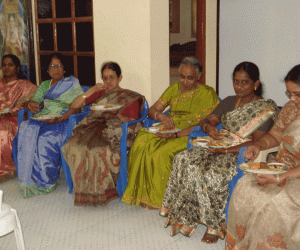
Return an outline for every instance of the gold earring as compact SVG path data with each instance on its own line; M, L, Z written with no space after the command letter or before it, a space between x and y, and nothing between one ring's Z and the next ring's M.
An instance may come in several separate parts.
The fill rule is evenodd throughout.
M257 89L255 86L254 88L255 92Z

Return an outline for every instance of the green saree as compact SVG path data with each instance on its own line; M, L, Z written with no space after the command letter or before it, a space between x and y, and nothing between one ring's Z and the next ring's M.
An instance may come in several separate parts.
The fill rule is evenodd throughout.
M162 139L153 134L147 132L141 129L136 137L129 153L128 164L128 185L122 197L122 202L138 206L142 203L155 208L160 208L163 200L165 190L172 167L172 162L175 155L180 152L186 149L188 140L188 136L171 139ZM180 95L180 82L171 85L158 100L165 107L170 106L169 116L173 118L176 127L182 129L198 124L202 118L212 112L219 102L218 97L213 89L206 85L201 85L194 89Z

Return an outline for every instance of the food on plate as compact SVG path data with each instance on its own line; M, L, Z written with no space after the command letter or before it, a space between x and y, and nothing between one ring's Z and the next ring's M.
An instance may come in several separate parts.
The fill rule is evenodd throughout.
M269 168L267 164L263 162L259 162L261 163L251 163L250 165L250 169L254 170L263 169L267 169Z
M115 106L111 104L107 104L106 103L105 108L111 108L115 107Z

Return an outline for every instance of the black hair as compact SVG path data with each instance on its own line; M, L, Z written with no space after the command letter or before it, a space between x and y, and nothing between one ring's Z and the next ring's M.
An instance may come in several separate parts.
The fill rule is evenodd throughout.
M101 75L103 75L103 71L106 69L110 69L116 72L116 73L119 78L122 72L121 73L121 69L120 66L115 62L111 61L107 62L105 62L102 64L101 71Z
M1 65L2 65L5 58L11 58L14 63L17 69L18 67L19 69L19 70L17 74L18 79L27 79L25 75L23 73L21 69L21 63L18 57L12 54L7 54L2 57L2 61Z
M65 74L68 75L67 70L67 66L66 68L67 63L66 60L66 56L65 56L60 53L55 52L51 54L50 54L47 59L47 71L49 67L53 58L55 58L59 59L61 63L64 67Z
M297 65L293 67L288 73L285 78L284 77L285 82L291 81L299 86L300 86L300 65Z
M234 76L237 71L241 71L241 70L246 72L252 81L253 80L255 83L257 80L261 80L259 79L260 75L259 70L256 64L253 64L255 63L244 61L246 62L242 62L236 66L232 74L232 77L234 77ZM260 83L258 87L254 92L257 96L261 96L262 94L262 84Z

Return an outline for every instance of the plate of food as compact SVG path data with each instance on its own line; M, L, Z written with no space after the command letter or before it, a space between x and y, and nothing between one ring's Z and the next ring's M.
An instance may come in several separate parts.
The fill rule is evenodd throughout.
M47 114L43 115L37 116L32 116L31 119L40 120L48 120L56 118L62 117L62 115L56 115Z
M238 166L241 169L247 172L261 174L280 174L284 173L288 171L284 166L286 166L282 163L275 163L277 162L270 163L258 162L260 163L249 162L248 163L244 163Z
M103 105L93 105L91 106L91 110L101 110L99 111L103 110L101 111L111 110L120 109L123 105L107 104Z
M145 128L146 133L147 132L154 133L159 133L163 134L168 133L175 133L181 131L181 129L177 128L171 130L167 130L161 123L157 123L152 126L153 127Z
M195 146L197 146L206 147L206 146L209 141L209 139L208 138L200 137L196 137L198 138L194 138L190 140L190 143Z
M10 112L10 108L3 108L5 109L0 109L0 114L10 113L8 112Z
M234 142L230 139L226 137L225 137L221 140L215 140L211 138L210 138L208 143L203 147L206 148L227 148L235 146L243 142Z

